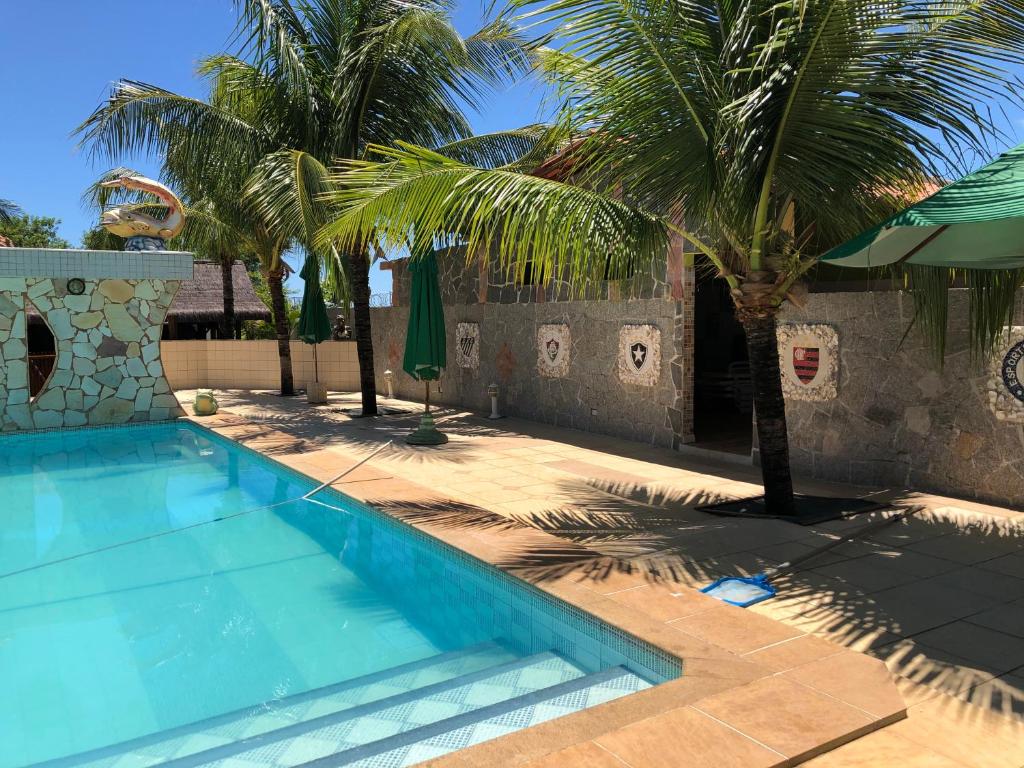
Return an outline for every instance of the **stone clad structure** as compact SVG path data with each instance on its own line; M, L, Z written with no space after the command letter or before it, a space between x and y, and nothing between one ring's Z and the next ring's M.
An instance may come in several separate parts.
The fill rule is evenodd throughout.
M160 357L160 341L164 318L182 280L192 276L192 255L183 253L132 253L11 248L0 251L0 431L26 430L164 420L181 415L181 409L166 379ZM29 385L28 312L35 310L53 335L56 358L43 386L32 398Z
M639 267L630 280L598 281L577 294L569 284L555 279L543 286L531 283L531 275L519 276L466 262L464 251L454 249L438 255L439 278L446 319L449 364L430 396L433 401L489 412L488 384L500 386L500 409L506 414L673 448L692 441L693 270L680 242L673 244L666 259ZM393 306L371 310L377 381L383 381L383 371L391 369L398 397L422 398L422 385L400 370L407 328L410 283L404 260L389 263L393 276ZM625 327L643 327L650 347L650 365L623 377L615 364L620 355L620 331Z
M971 360L967 333L969 308L966 291L951 291L948 356L942 368L934 364L923 337L911 325L914 301L907 293L825 283L813 286L803 309L788 304L778 322L793 469L800 476L875 486L907 487L1024 508L1024 303L1019 303L1008 338L991 361ZM715 338L694 314L696 283L692 264L679 248L631 281L601 283L580 299L557 283L544 288L468 264L459 251L442 256L440 281L448 331L449 365L431 399L484 413L489 412L488 383L500 385L499 408L505 414L684 450L694 440L694 337ZM377 380L391 368L399 397L420 398L423 389L401 371L409 289L403 262L393 263L395 307L372 310ZM641 341L651 355L655 339L661 339L657 370L627 368L620 338L633 345ZM458 363L459 326L476 329L478 366ZM755 439L752 453L732 458L758 461Z

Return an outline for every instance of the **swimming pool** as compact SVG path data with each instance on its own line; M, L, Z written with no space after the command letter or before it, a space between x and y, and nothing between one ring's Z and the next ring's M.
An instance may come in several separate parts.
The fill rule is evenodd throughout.
M645 688L680 674L679 660L331 489L316 496L330 508L297 499L316 485L311 480L194 425L178 424L56 432L0 438L0 672L6 688L0 700L0 768L28 766L294 766L306 764L382 766L408 765Z

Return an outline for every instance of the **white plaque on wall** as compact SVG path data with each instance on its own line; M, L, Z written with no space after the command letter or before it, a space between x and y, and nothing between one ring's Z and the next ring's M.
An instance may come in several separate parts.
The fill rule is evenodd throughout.
M660 344L661 340L661 330L657 326L648 324L639 325L625 325L620 329L619 340L619 352L617 358L617 365L619 377L623 382L643 386L655 386L660 378L661 358Z
M827 401L837 397L838 374L838 334L832 326L819 324L782 324L777 327L777 335L783 390L786 397L793 400L816 401Z
M561 378L567 375L569 368L571 340L569 326L565 324L544 324L539 326L537 333L537 346L538 356L537 369L539 374L546 377Z
M480 354L480 335L478 323L466 322L457 324L456 331L456 358L457 364L460 368L475 369L479 368Z

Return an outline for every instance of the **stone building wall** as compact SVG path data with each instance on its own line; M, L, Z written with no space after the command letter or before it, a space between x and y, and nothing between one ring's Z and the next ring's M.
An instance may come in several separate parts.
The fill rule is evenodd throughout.
M1002 388L992 373L993 361L972 362L968 342L968 299L964 290L950 294L948 355L941 370L932 361L922 336L914 329L903 339L913 316L913 299L903 292L812 293L804 310L788 305L781 323L822 323L834 328L838 336L838 378L836 398L817 402L787 398L787 412L794 470L800 474L826 479L881 486L908 487L1021 507L1024 497L1024 419L1000 418L992 405ZM1015 324L1024 325L1024 309L1019 302ZM996 357L1002 358L1011 342L1005 343Z
M439 256L439 280L446 317L448 364L438 387L432 385L431 400L489 413L488 384L500 385L500 410L505 414L672 448L692 440L693 269L685 268L682 246L674 243L666 259L639 267L633 279L595 282L581 291L571 292L569 284L552 279L547 286L523 284L521 275L466 262L464 251L453 250ZM405 261L392 262L394 307L371 310L378 388L384 391L384 369L393 370L396 395L422 399L424 386L401 371L407 325L410 282ZM643 338L660 337L659 359L639 377L620 372L620 335L638 327ZM559 340L569 339L567 349L559 352L556 366L545 365L539 332L558 325ZM460 324L478 333L471 362L459 356Z
M0 253L0 431L6 431L163 420L182 413L165 377L160 357L160 339L164 318L182 278L191 274L191 254L116 254L103 252L6 249ZM50 376L34 398L30 398L28 362L28 313L34 308L54 336L56 357ZM81 291L68 290L73 279Z

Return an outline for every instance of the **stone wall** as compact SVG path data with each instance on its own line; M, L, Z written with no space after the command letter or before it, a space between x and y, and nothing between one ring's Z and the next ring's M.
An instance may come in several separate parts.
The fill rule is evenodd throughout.
M164 317L183 277L191 275L191 254L129 254L101 252L5 249L0 254L0 431L6 431L163 420L179 415L181 411L165 377L160 357L160 339ZM56 357L51 374L35 397L30 399L28 360L28 314L34 309L54 336Z
M556 277L543 285L529 283L530 278L493 263L467 262L464 249L452 249L438 254L439 282L447 323L448 364L438 387L432 384L431 400L490 413L489 383L500 385L500 410L506 414L671 448L692 441L693 269L686 267L682 241L672 243L665 258L636 266L635 275L624 280L598 280L576 287ZM393 370L396 396L421 399L425 388L401 370L408 319L410 281L406 260L391 262L393 307L371 310L378 390L385 391L383 371ZM656 366L652 365L634 377L621 359L621 335L632 327L637 340L659 337L660 348ZM556 325L570 337L567 361L562 350L555 366L545 366L538 336L544 326ZM471 365L459 355L458 325L469 324L478 334Z
M1024 424L998 418L993 409L991 363L972 361L968 343L968 300L965 291L950 292L948 356L942 369L933 364L921 334L913 329L901 343L913 316L912 297L900 292L811 294L803 311L789 305L781 321L789 323L826 323L838 333L838 397L818 403L788 398L787 411L794 469L798 474L870 485L908 487L1015 506L1024 505ZM1016 324L1024 324L1024 307L1018 305Z
M431 400L483 412L491 411L487 388L492 381L501 387L499 403L504 414L670 447L682 439L683 417L678 395L684 373L680 353L673 348L676 325L681 324L682 302L652 299L627 302L579 302L457 305L445 307L449 364L438 386L432 385ZM372 321L378 388L385 391L383 371L390 368L394 374L396 396L419 399L423 398L423 384L412 379L401 369L408 318L407 306L372 310ZM653 324L661 330L662 350L657 383L654 387L631 385L619 379L616 368L620 327L633 323ZM566 324L571 332L570 366L564 379L538 375L537 328L542 324ZM467 321L480 324L479 367L461 368L456 361L456 326Z

